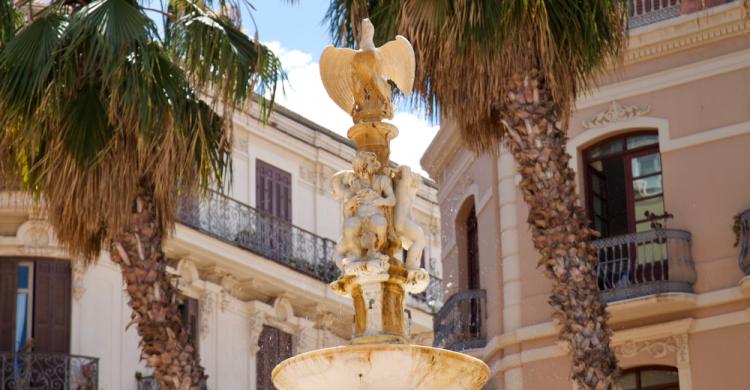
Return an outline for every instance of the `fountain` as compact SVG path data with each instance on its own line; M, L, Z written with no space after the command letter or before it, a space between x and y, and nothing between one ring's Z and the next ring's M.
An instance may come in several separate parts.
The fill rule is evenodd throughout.
M410 95L414 79L415 59L412 44L400 36L378 48L373 44L374 27L366 18L362 23L359 50L329 47L323 51L320 61L321 78L330 97L353 118L354 123L347 135L355 144L357 153L352 163L352 169L337 173L332 179L333 195L343 202L343 235L336 248L336 263L343 275L330 286L337 293L352 298L355 311L354 336L350 345L313 351L298 355L281 362L272 373L274 385L281 390L416 390L478 390L486 383L489 373L488 366L478 359L453 351L409 344L408 320L404 316L405 294L425 291L430 275L418 264L424 245L424 232L412 218L411 208L422 178L405 165L395 169L389 164L390 141L398 135L398 129L382 119L392 119L394 110L390 80L405 94ZM393 255L403 247L408 250L403 262Z

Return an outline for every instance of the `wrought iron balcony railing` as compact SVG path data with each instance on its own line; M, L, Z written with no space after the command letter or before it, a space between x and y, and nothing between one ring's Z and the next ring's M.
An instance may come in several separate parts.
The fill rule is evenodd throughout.
M423 292L412 296L415 300L425 305L433 312L439 309L443 302L444 292L442 283L442 279L430 274L430 281L427 289Z
M486 304L486 290L469 290L454 294L448 299L440 310L435 316L433 321L434 339L433 346L458 351L484 347L486 343L486 337L484 331L484 323L487 315Z
M628 24L629 28L634 28L644 26L681 15L681 0L630 0L628 3L628 14L629 12Z
M741 270L743 271L745 275L750 275L750 208L737 216L738 230L738 241L740 249L738 262Z
M212 191L203 199L183 197L180 201L178 213L178 220L185 225L230 244L235 245L326 282L331 282L338 277L339 271L333 261L335 243L331 240L324 238L300 228L286 221L256 209L224 195Z
M598 283L604 302L609 302L666 292L692 292L696 276L696 271L691 252L691 235L688 231L669 229L657 229L649 231L606 238L593 241L594 246L598 249L599 262L597 270Z
M159 390L158 384L153 376L142 376L136 375L137 390Z
M0 389L49 390L98 390L98 358L65 354L45 353L22 353L0 352Z

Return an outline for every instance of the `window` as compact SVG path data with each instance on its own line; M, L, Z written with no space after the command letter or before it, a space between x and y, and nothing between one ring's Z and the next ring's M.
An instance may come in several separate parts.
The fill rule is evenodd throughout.
M292 335L270 326L264 325L258 341L259 349L256 358L257 377L256 378L257 390L274 390L276 389L272 382L272 372L275 366L284 360L292 356Z
M196 357L200 357L199 348L199 342L200 338L199 331L199 303L197 299L192 298L185 296L181 296L180 310L183 328L188 332L188 338L190 345L192 345L194 349L193 353Z
M467 249L468 286L467 286L468 290L480 289L479 266L478 230L478 225L475 208L473 205L466 220Z
M625 390L679 390L679 381L678 372L674 367L658 366L652 366L650 367L640 367L624 371L618 382L618 388Z
M291 189L291 174L273 166L260 160L256 160L256 205L258 209L288 222L292 222L292 213L291 202L292 198Z
M69 262L60 260L27 260L19 261L14 259L0 258L0 351L26 351L58 353L68 353L70 337L70 314L71 306L70 293L71 287Z
M609 139L586 150L584 154L588 212L594 228L604 237L608 237L630 233L650 230L652 221L646 214L661 216L653 221L659 222L665 214L663 196L661 156L659 151L657 134L641 132Z
M15 322L15 331L14 350L18 352L22 351L29 340L32 333L33 295L33 263L29 262L21 262L17 268L17 284Z

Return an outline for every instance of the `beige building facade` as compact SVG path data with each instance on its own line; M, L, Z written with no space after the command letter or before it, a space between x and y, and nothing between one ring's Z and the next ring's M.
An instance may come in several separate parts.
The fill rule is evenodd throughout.
M737 390L750 389L750 279L748 251L750 208L750 23L742 1L635 1L631 1L630 38L624 62L606 74L593 92L579 98L569 125L569 149L582 203L602 237L594 242L599 250L598 283L609 309L614 348L623 371L621 382L623 389ZM537 257L526 223L528 209L517 186L519 178L512 156L502 147L496 156L472 154L460 144L459 131L447 120L422 159L422 165L438 183L438 202L441 210L442 254L446 303L435 316L435 344L478 356L491 367L491 380L485 389L524 390L572 389L566 345L559 343L548 300L552 285L536 267Z
M341 234L341 205L330 193L330 177L337 171L350 168L355 152L352 142L278 105L265 126L252 115L239 112L234 119L233 183L224 193L212 192L205 200L182 199L175 233L163 245L182 295L183 313L208 375L208 389L247 390L273 390L270 374L274 366L283 359L306 351L345 344L352 335L354 311L350 300L334 293L327 285L339 275L333 260L334 247ZM104 252L95 264L86 268L59 246L42 210L26 193L0 187L0 388L44 388L122 390L155 389L149 370L139 359L138 338L135 327L126 328L131 312L119 269ZM427 292L407 299L408 325L415 343L432 343L432 315L441 304L439 211L434 183L425 179L418 191L412 213L427 235L422 264L435 278Z

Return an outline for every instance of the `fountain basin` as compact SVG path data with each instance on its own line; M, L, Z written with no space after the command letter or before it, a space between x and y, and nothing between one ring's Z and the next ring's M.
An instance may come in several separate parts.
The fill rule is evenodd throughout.
M343 346L313 351L298 355L281 362L273 371L272 378L276 387L281 390L430 390L440 389L463 390L478 390L488 381L489 367L480 360L467 355L447 350L422 346L393 344Z

